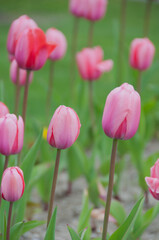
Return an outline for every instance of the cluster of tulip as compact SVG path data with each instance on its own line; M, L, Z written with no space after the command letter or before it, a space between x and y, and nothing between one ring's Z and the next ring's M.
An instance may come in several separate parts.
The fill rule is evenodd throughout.
M22 170L18 166L7 168L9 155L20 153L23 147L24 129L27 102L28 88L33 78L33 71L40 70L48 59L53 62L62 58L66 51L67 45L65 37L59 30L52 28L48 29L46 34L38 27L35 21L24 15L13 21L8 34L7 47L11 63L10 68L10 76L17 89L16 94L16 105L15 112L17 115L18 109L18 101L17 97L20 86L25 86L22 117L17 118L15 114L9 114L8 108L2 103L0 103L0 130L1 134L0 143L0 153L6 156L3 175L1 182L1 197L5 200L10 202L7 230L7 240L9 240L10 222L12 208L13 202L21 198L23 194L25 186L23 174ZM141 72L147 69L151 66L155 52L155 48L152 42L146 37L141 39L134 39L131 44L130 53L130 66L139 71L139 75L137 92L132 85L125 83L111 91L109 95L107 96L102 119L102 126L105 133L108 137L113 138L113 142L107 199L105 209L105 216L103 226L103 231L102 240L106 239L109 214L113 188L113 183L115 168L115 161L118 139L127 140L133 137L137 131L140 122L141 102L140 97L141 85ZM47 225L49 225L52 215L53 205L59 165L61 149L65 149L71 147L78 137L80 132L80 120L77 114L72 108L62 105L57 108L51 120L47 134L47 140L50 145L57 149L57 153L50 199ZM76 61L81 78L89 82L99 79L104 72L110 71L113 67L113 62L111 59L103 61L103 51L101 46L90 48L85 48L76 54ZM107 0L98 0L94 1L88 0L70 0L70 10L76 17L83 17L92 21L98 20L104 16L107 4ZM156 199L159 199L159 160L151 170L151 177L147 177L146 180L151 193ZM91 114L91 121L95 117ZM53 87L49 86L50 90ZM90 104L92 109L92 102Z

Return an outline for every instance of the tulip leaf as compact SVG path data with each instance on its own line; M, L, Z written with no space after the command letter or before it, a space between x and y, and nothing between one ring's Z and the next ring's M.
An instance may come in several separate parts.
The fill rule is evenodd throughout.
M26 232L30 231L32 229L42 225L46 223L45 221L40 221L34 220L32 221L24 222L22 233L23 234Z
M116 219L119 226L122 224L123 224L123 223L126 218L126 213L124 208L120 202L115 200L114 199L111 203L110 214Z
M10 232L10 240L19 240L19 239L22 234L23 229L24 225L24 222L19 222L17 223L13 226L11 227Z
M57 210L57 206L54 211L49 224L47 230L44 240L55 240L55 232L56 220Z
M78 234L69 226L67 226L72 240L81 240Z
M132 226L134 222L138 212L142 206L143 198L139 199L138 201L133 208L131 212L127 218L121 226L110 236L109 240L125 240L130 238L128 236Z

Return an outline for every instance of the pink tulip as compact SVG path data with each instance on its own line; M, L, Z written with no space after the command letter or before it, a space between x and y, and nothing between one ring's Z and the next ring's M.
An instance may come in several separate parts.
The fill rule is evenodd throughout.
M53 52L49 55L49 59L53 61L59 60L59 59L63 58L63 55L64 57L66 51L67 45L66 39L63 33L60 31L54 28L49 28L46 33L46 37L48 42L52 42L57 44L57 46Z
M5 170L2 177L1 186L1 194L3 199L7 201L12 202L19 200L22 196L24 192L25 184L23 175L23 171L18 167L10 167Z
M159 200L159 159L158 159L155 164L151 169L151 175L150 177L146 177L145 179L147 184L149 188L149 190L152 195L155 199Z
M18 65L15 59L11 62L10 69L10 77L13 83L16 84L18 71ZM19 69L19 84L20 86L24 86L26 82L27 72L27 71L23 69ZM29 81L31 84L33 77L33 72L31 72L29 76Z
M77 17L83 17L85 14L85 6L86 0L70 0L69 8L71 13Z
M14 114L6 114L4 117L0 118L0 153L7 156L12 154L16 154L20 152L22 149L23 145L24 129L24 125L23 120L19 115L19 121L17 118Z
M9 113L8 107L2 102L0 102L0 118L4 116Z
M45 34L44 33L40 28L36 28L32 29L27 29L22 32L18 40L16 47L15 54L15 58L20 68L30 70L39 70L45 63L48 57L53 50L56 46L56 44L51 44L47 43Z
M13 21L9 30L7 41L7 49L9 53L10 56L15 54L15 50L17 42L17 41L19 37L22 32L23 31L28 28L36 28L38 27L34 20L33 20L26 15L24 15Z
M48 143L52 146L56 148L61 149L69 148L76 140L80 132L80 128L81 126L80 121L77 114L76 113L72 108L68 107L62 105L57 108L52 118L48 129L47 138Z
M78 69L81 76L84 80L92 81L98 79L103 74L101 73L107 72L111 70L113 66L113 61L111 60L107 60L103 61L103 52L102 48L98 46L99 47L91 48L84 48L81 52L77 53L76 57Z
M107 4L107 0L88 0L86 1L85 2L85 10L84 17L89 20L91 21L95 21L99 20L103 17L104 17L106 10Z
M125 83L111 91L106 100L103 116L102 121L102 126L104 131L107 136L112 137L110 138L122 139L126 140L132 138L135 134L138 128L140 119L141 103L139 94L134 90L133 86L127 83Z
M151 66L154 57L155 49L155 48L152 42L147 38L137 38L132 41L130 49L130 63L131 67L132 67L141 71L145 70Z

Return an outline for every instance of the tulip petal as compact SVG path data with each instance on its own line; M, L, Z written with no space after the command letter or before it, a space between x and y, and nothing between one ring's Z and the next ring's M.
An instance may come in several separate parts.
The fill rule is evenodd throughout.
M111 60L106 60L102 62L97 64L97 68L96 66L97 70L98 70L102 73L111 71L113 67L113 61Z

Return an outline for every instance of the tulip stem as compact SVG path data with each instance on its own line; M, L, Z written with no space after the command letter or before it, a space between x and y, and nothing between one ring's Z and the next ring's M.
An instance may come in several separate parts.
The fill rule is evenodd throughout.
M20 73L20 70L18 66L17 69L17 76L15 90L15 108L14 112L16 116L18 114L19 102L20 94L20 90L21 86L20 88L20 82L19 84L20 78L19 80L20 76L19 77Z
M93 97L93 82L91 81L87 82L89 83L89 108L90 114L91 126L92 134L94 137L95 129L95 116L94 112Z
M56 161L55 164L53 178L51 193L50 198L48 213L47 223L47 227L48 227L52 214L54 200L56 185L58 173L59 165L61 150L62 149L57 149Z
M5 161L3 171L4 172L8 166L9 156L6 155L5 157ZM1 207L2 196L0 193L0 205Z
M9 240L10 238L10 230L11 218L12 212L13 202L10 202L9 211L8 216L7 229L6 236L6 240Z
M109 180L107 196L105 209L105 213L103 227L102 240L106 240L107 231L108 225L109 215L110 211L111 201L113 189L114 176L115 168L115 163L117 147L117 139L113 139L113 144L112 149L111 160L110 167Z
M153 0L147 0L145 12L144 24L144 28L143 33L144 37L147 37L149 32L150 20L151 11L152 7Z
M71 97L74 102L75 92L75 83L76 71L75 67L76 65L75 56L77 48L78 31L79 27L79 18L75 17L74 20L73 32L72 36L72 40L71 57L70 74L70 83Z
M119 62L118 69L118 75L117 79L119 79L119 86L123 80L123 74L122 76L123 70L123 60L124 54L125 38L126 22L126 12L127 4L127 0L122 0L121 5L120 21L120 25L119 40L119 48L118 57L119 59L118 64Z
M93 43L93 39L94 27L94 21L90 21L90 24L88 38L88 47L92 47Z
M138 72L137 85L137 90L140 95L141 93L141 87L142 75L142 71L140 71Z
M25 86L24 92L23 105L22 116L24 123L24 127L25 125L26 114L27 106L28 93L29 85L29 80L30 72L31 71L27 70L27 74Z
M48 88L47 97L46 106L47 112L47 116L49 116L49 114L51 106L52 95L53 91L53 80L54 66L54 62L50 60L50 72L49 81Z

